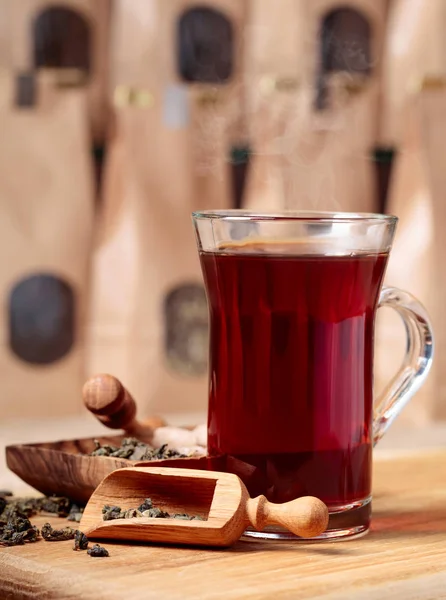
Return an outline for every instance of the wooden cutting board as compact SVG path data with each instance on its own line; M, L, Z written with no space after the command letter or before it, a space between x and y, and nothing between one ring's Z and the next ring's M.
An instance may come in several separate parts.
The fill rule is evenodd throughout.
M376 461L375 468L373 529L368 536L350 542L310 544L239 542L229 550L180 549L157 546L136 546L106 543L110 558L91 558L84 552L72 552L72 542L47 543L42 541L25 546L0 550L0 598L60 600L152 600L177 600L202 598L249 599L274 599L365 600L414 600L446 598L446 450ZM54 525L61 526L65 520L53 519ZM40 526L45 519L33 519Z

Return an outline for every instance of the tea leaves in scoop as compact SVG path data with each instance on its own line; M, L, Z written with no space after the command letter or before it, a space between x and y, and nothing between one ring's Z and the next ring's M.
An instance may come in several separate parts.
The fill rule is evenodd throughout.
M195 516L184 513L177 513L172 515L158 507L154 506L151 498L146 498L142 504L137 508L131 508L126 510L122 510L121 507L116 506L104 505L102 512L104 521L118 519L141 518L157 518L189 520L205 520L200 516Z

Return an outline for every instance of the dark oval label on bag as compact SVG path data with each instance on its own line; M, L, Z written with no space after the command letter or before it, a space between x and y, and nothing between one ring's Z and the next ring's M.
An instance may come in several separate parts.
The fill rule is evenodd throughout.
M45 8L35 19L33 28L34 46L34 63L37 68L42 67L65 69L79 69L87 73L91 70L91 34L90 23L81 13L62 6Z
M45 274L36 274L18 282L12 290L9 299L9 344L12 352L22 360L34 364L50 364L62 358L69 353L73 345L75 336L75 300L74 293L69 284L56 276Z
M168 364L171 369L179 374L195 376L205 375L207 371L208 357L208 312L206 296L203 286L196 284L183 284L176 287L167 294L164 303L165 331L165 351Z
M178 59L178 70L182 78L187 82L218 83L226 82L231 76L233 71L233 55L234 51L233 28L231 21L221 12L207 7L196 7L184 12L179 21L178 26L177 51Z

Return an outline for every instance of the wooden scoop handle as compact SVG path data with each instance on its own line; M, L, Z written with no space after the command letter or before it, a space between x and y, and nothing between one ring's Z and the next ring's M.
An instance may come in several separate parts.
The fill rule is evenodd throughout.
M327 506L318 498L309 496L299 498L284 504L277 504L271 503L263 496L259 496L248 500L246 506L247 522L260 532L268 525L278 525L283 527L295 534L303 538L309 538L317 536L321 534L326 530L328 523L329 515Z
M163 421L155 417L142 422L136 420L136 403L129 392L117 378L108 374L99 374L89 379L82 388L83 401L87 409L91 412L106 426L113 429L123 429L130 435L150 443L155 428L164 425Z

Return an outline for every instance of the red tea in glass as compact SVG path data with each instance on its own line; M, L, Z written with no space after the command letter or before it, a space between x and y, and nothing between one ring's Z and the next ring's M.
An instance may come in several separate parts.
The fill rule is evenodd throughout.
M373 376L374 323L395 223L391 217L343 215L344 221L334 216L266 216L230 211L213 217L211 244L206 247L207 212L195 217L201 262L207 293L210 318L208 449L210 455L227 454L252 495L264 494L270 501L282 503L304 495L317 496L327 504L331 513L330 526L324 537L344 537L362 533L368 529L370 517L372 446L387 426L389 419L387 412L408 399L407 372L401 382L402 389L380 401L374 422ZM423 309L412 300L381 296L381 304L393 305L412 323L427 319ZM429 366L420 372L417 353L410 357L412 385L419 385ZM428 332L416 327L422 350L430 363ZM256 536L291 537L283 532L273 530ZM402 293L386 289L383 294ZM248 229L255 224L255 237ZM240 225L244 225L242 241L240 233Z

